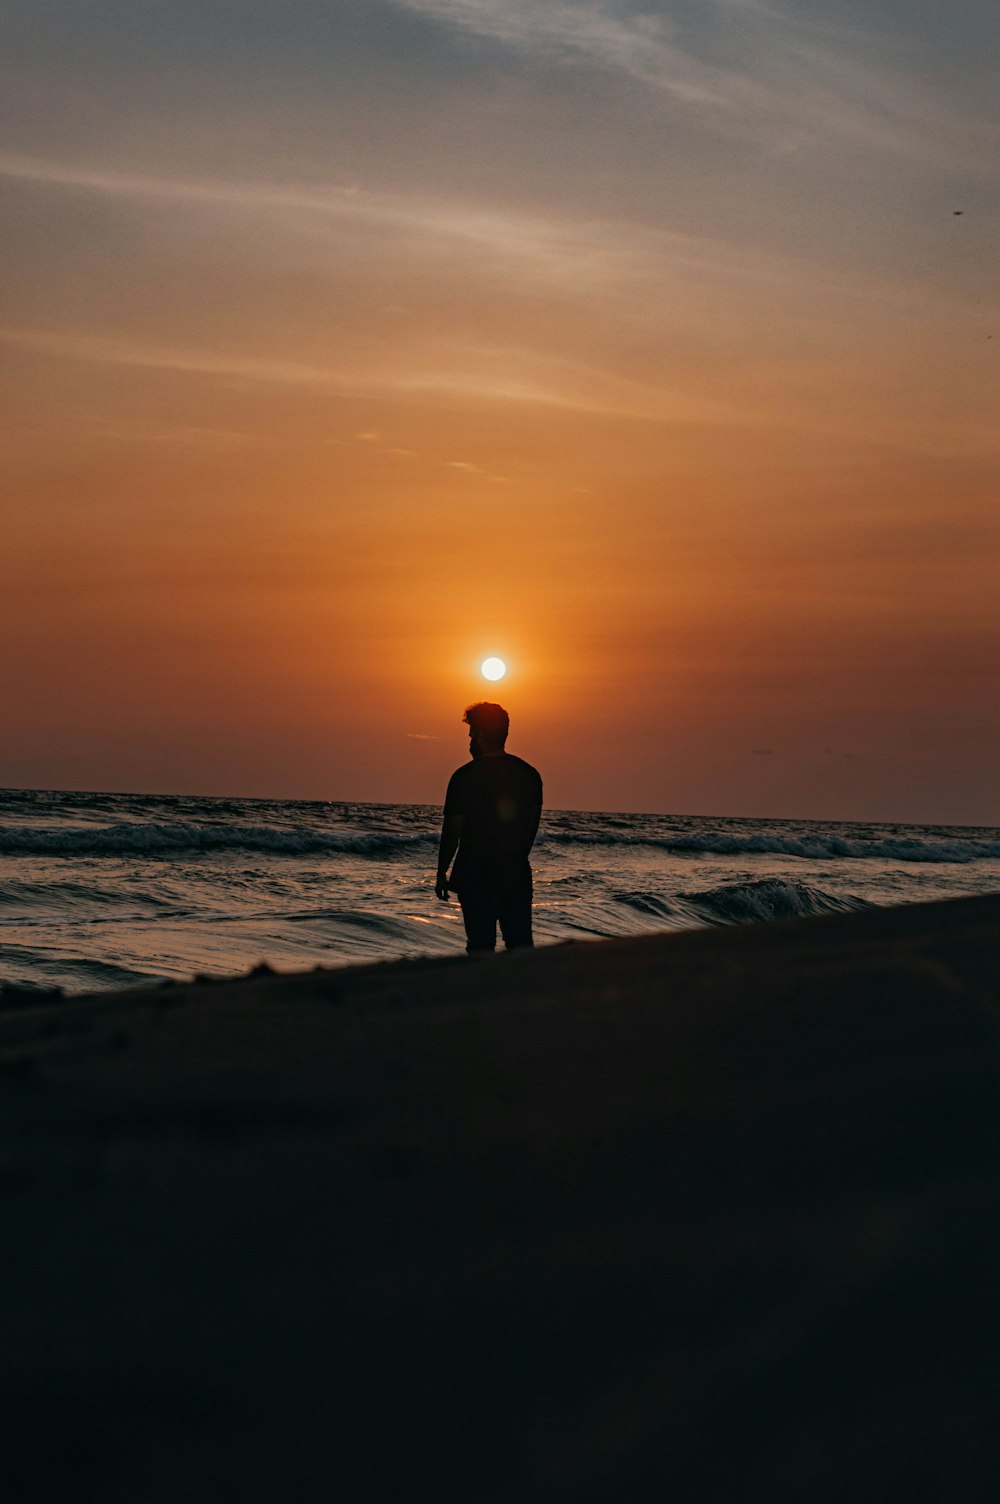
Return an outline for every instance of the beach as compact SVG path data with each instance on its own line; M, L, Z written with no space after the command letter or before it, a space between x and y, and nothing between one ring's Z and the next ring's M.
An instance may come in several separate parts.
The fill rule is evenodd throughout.
M566 944L491 958L457 956L58 999L7 987L0 996L4 1475L6 1496L152 1504L225 1500L862 1500L995 1498L1000 1479L996 1418L1000 1237L1000 895L728 928Z

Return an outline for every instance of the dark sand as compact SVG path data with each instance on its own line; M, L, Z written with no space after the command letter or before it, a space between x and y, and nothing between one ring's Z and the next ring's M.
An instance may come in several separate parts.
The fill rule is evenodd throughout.
M0 1496L120 1504L200 1504L204 1501L552 1501L958 1501L1000 1499L1000 897L754 927L567 946L494 958L391 965L3 1008L0 1014L0 1303Z

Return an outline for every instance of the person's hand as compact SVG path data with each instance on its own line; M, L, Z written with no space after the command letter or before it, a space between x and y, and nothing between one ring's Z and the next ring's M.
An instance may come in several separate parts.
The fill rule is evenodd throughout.
M436 897L443 901L448 901L450 896L448 886L447 870L438 870L435 886Z

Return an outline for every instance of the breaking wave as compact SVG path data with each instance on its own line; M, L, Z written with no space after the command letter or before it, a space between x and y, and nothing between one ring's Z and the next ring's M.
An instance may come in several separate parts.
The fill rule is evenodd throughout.
M0 828L0 853L79 856L152 856L204 851L247 850L284 855L303 855L326 852L363 855L386 856L422 845L436 844L437 836L430 833L337 832L228 824L146 823L124 822L104 827L57 826Z
M680 896L710 923L746 923L838 913L872 907L869 901L855 896L836 896L810 886L784 882L777 879L765 879L760 881L729 884L702 892L690 892Z
M0 854L66 856L151 856L239 850L290 856L329 853L385 858L437 842L437 831L358 831L227 823L149 822L127 821L105 826L0 826ZM543 829L538 845L652 848L678 855L782 855L811 860L844 859L943 864L960 864L1000 857L1000 842L954 838L935 841L899 835L863 839L828 833L746 833L722 831L684 834Z
M814 860L833 859L871 859L931 863L964 863L1000 857L1000 841L946 840L938 842L909 837L886 837L867 840L824 834L794 836L789 834L710 832L697 835L618 835L598 833L550 831L543 836L546 842L559 844L640 847L655 847L675 854L748 855L785 855Z

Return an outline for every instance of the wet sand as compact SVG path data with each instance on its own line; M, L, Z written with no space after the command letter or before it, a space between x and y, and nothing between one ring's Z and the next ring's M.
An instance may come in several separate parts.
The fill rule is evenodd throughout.
M484 959L414 962L40 1003L6 995L0 1008L0 1403L4 1497L137 1504L268 1501L541 1501L786 1500L806 1501L991 1500L1000 1488L1000 896L812 920L575 945Z

